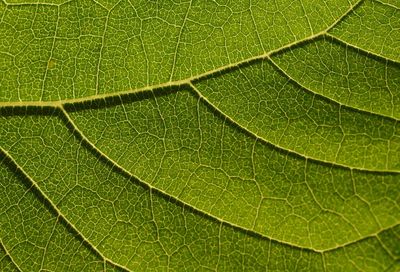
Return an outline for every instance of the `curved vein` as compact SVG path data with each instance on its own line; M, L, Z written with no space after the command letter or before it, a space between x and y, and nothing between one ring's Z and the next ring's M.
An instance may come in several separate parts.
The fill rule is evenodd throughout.
M41 195L48 203L50 207L54 210L57 215L57 217L61 219L69 225L78 235L82 240L88 244L93 251L105 261L119 268L124 271L130 271L129 269L121 265L114 262L108 258L103 255L100 250L97 249L95 245L94 245L76 228L58 208L51 200L41 189L31 176L19 165L9 153L0 146L0 151L8 157L11 161L17 168L32 184L32 185Z
M234 120L234 118L230 116L226 113L221 110L214 104L209 100L191 83L189 85L194 92L200 97L209 105L219 113L227 118L230 122L234 124L244 131L249 134L253 137L263 142L290 153L295 154L305 160L309 160L321 162L338 167L345 168L351 170L358 170L366 172L379 173L400 173L400 171L392 170L373 170L365 168L359 167L353 167L343 164L311 157L291 149L289 149L278 144L269 141L261 136L250 130Z
M400 223L396 223L392 225L385 228L383 228L374 233L360 238L361 239L356 239L343 244L336 247L333 247L329 249L323 251L323 253L328 253L334 251L339 250L343 248L347 247L362 241L372 238L378 239L379 242L379 240L378 235L381 233L390 229L398 226L399 224ZM391 256L392 258L392 254L390 254Z
M390 59L387 57L382 55L368 50L360 47L351 43L347 42L335 35L328 32L327 31L324 35L346 46L348 46L365 53L379 58L380 59L388 60L389 61L398 64L400 64L400 62L396 60Z
M22 271L22 270L18 265L13 259L13 258L10 253L7 249L2 241L1 237L0 240L0 248L5 252L6 256L8 256L13 264L17 269L18 271Z
M379 113L370 111L360 108L355 107L348 103L344 103L337 100L331 97L329 97L321 93L316 92L305 86L299 82L295 79L288 73L275 62L272 58L268 58L271 64L287 77L288 79L309 92L317 96L324 98L337 104L340 106L342 106L356 110L364 113L378 116L390 119L396 122L400 121L400 119L390 115L386 115L382 113Z
M253 230L245 228L239 225L226 221L203 210L195 207L190 204L183 201L154 186L151 184L143 181L119 164L114 160L97 148L85 135L78 127L74 122L63 106L60 109L67 119L69 123L78 134L94 151L107 160L117 168L125 174L137 180L142 184L149 188L149 189L166 196L169 198L202 214L228 226L239 229L243 231L252 233L255 235L286 245L296 247L296 248L309 250L316 253L320 253L324 251L306 247L303 247L296 244L281 240L269 237L263 234Z
M234 63L227 64L194 76L179 80L166 82L149 86L117 92L87 96L79 98L73 98L61 100L47 101L14 101L0 102L0 107L42 106L55 107L59 107L65 104L69 104L78 103L111 97L117 97L122 95L135 93L145 91L153 91L151 90L167 87L175 87L186 84L189 84L194 81L237 67L250 62L270 58L270 56L277 53L288 49L304 42L313 40L326 34L349 14L365 0L360 0L353 5L338 19L324 30L317 33L287 44L280 47L256 56L251 57Z

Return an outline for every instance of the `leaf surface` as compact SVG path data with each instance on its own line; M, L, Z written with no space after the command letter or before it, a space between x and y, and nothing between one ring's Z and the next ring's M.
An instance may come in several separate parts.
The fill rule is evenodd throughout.
M396 1L280 1L69 1L48 0L42 2L12 0L0 3L0 140L2 165L0 178L0 271L180 271L184 270L253 271L395 271L400 270L400 125L400 48L399 7Z

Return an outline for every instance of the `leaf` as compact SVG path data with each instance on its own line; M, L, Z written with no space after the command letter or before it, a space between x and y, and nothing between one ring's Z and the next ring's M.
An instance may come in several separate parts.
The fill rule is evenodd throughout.
M292 271L398 271L400 267L400 63L400 5L395 1L263 1L67 1L61 0L31 1L9 0L0 4L0 138L2 167L0 177L0 271L140 271L145 270Z

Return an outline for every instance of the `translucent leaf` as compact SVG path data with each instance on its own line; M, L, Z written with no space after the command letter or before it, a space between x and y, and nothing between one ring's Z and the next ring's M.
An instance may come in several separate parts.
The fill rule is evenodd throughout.
M63 0L31 1L8 0L0 3L0 271L186 271L203 270L226 271L400 271L400 18L399 5L395 0L367 1L205 1Z

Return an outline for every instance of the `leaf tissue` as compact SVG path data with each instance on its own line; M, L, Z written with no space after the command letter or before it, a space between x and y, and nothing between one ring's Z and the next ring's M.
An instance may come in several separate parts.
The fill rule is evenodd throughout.
M0 7L0 271L387 271L400 272L400 2L396 0L262 0L159 0L2 0Z

